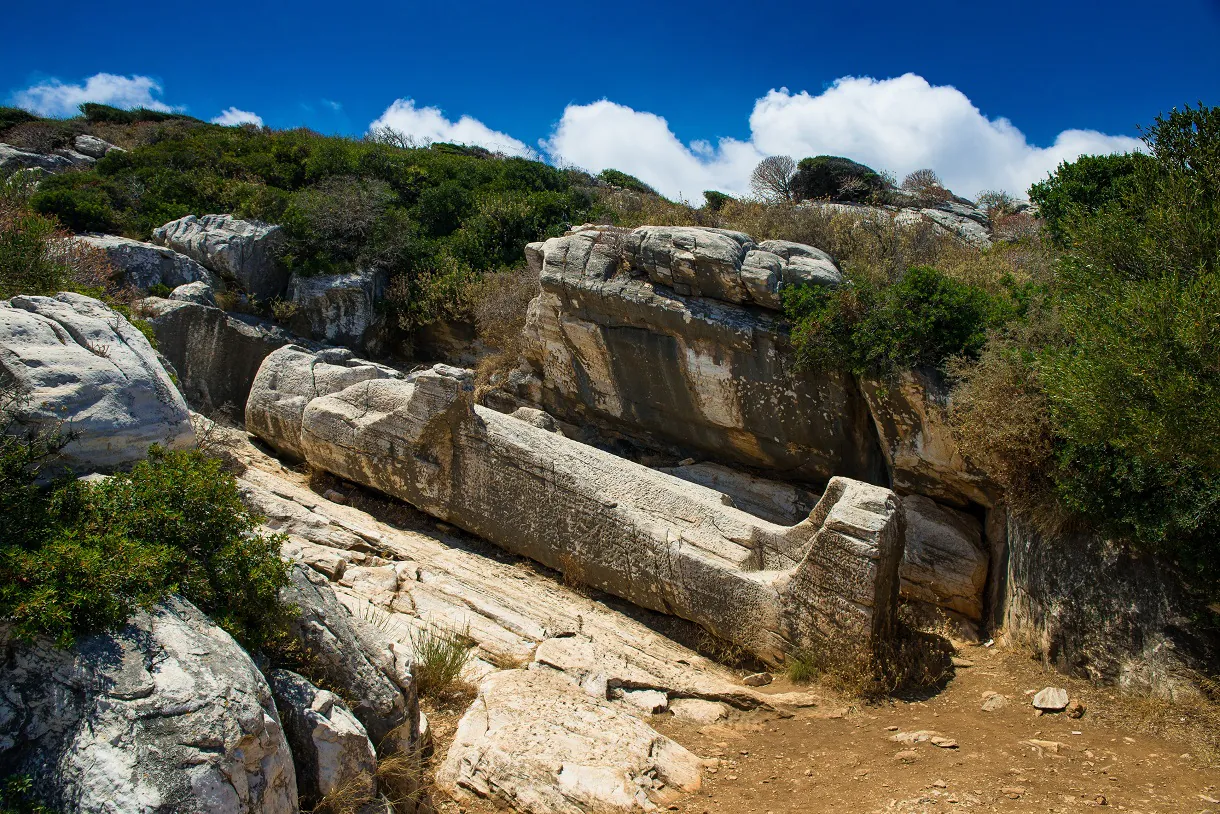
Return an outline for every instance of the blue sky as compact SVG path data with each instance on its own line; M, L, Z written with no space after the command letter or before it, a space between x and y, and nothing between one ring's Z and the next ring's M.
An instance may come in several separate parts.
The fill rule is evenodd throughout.
M531 148L548 160L635 172L670 194L696 198L707 185L740 192L753 162L767 153L839 152L900 174L929 164L965 195L985 186L1022 187L1072 153L1131 149L1137 126L1173 106L1196 101L1220 105L1220 2L1069 4L1034 1L1015 4L943 2L805 3L753 2L555 4L330 2L299 1L224 6L124 2L61 8L48 25L45 6L23 3L6 11L6 27L27 36L8 38L0 55L0 94L14 101L61 107L90 95L118 103L152 100L210 120L229 108L255 115L272 127L305 125L321 131L359 135L401 99L387 123L425 137L487 142L512 152Z

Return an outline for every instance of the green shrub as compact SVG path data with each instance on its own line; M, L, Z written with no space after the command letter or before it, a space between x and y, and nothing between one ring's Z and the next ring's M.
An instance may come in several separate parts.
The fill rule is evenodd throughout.
M1088 217L1110 204L1121 203L1133 191L1138 169L1151 159L1141 153L1083 156L1072 162L1063 162L1046 180L1032 184L1029 191L1030 200L1039 206L1039 216L1044 219L1047 229L1058 239L1063 239L1069 218Z
M444 696L459 680L462 670L470 657L470 638L467 630L459 631L430 625L424 628L413 628L410 637L414 656L413 672L420 695L432 697Z
M791 186L797 200L824 199L847 202L865 201L884 191L888 186L886 180L874 170L862 164L843 157L822 155L801 160Z
M107 105L87 102L80 105L81 112L86 121L93 123L104 123L127 124L142 122L161 122L178 119L183 120L200 121L183 114L152 110L140 107L129 109L122 109Z
M861 278L838 288L807 286L787 289L784 294L784 312L793 325L792 338L800 363L810 369L847 370L862 374L885 375L901 370L927 366L938 367L954 356L976 357L985 343L988 328L1001 324L1015 315L1019 307L1013 296L995 296L976 286L953 279L931 267L912 267L892 285L881 285Z
M721 210L725 204L733 200L731 196L721 192L713 190L708 190L704 192L705 203L704 205L709 211L717 212Z
M6 537L0 545L0 613L21 639L46 634L66 646L76 635L119 627L136 608L146 607L173 592L191 601L247 647L256 649L281 634L287 613L278 600L278 591L287 581L287 566L279 557L280 538L259 533L256 520L241 502L235 479L222 468L221 462L194 451L163 452L156 448L131 471L91 485L70 479L47 487L37 484L38 468L67 440L56 435L5 435L0 438L0 505L5 509Z
M53 216L66 227L76 232L107 232L117 228L117 217L112 206L112 200L104 182L88 173L64 173L44 179L30 199L30 207L37 212Z
M2 135L9 129L19 124L30 122L38 121L39 117L20 108L4 106L0 106L0 135Z
M634 176L617 170L608 168L599 173L597 178L607 184L643 194L658 195L655 189Z
M32 778L27 775L11 775L0 779L0 814L54 814L54 810L46 806L39 801L34 789Z

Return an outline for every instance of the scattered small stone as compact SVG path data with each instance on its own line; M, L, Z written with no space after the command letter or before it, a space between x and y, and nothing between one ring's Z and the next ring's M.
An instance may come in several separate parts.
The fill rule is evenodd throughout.
M323 498L333 503L340 504L345 504L347 500L346 496L334 489L327 489L323 494Z
M679 461L679 466L690 466L696 464L696 459L692 458L686 458Z
M1105 795L1099 794L1094 797L1094 802L1099 806L1108 806L1108 801Z
M959 744L953 739L940 736L935 736L930 739L933 745L945 749L957 749Z
M1069 702L1069 697L1066 689L1055 687L1046 687L1035 695L1032 703L1035 708L1044 711L1058 712L1066 708Z
M904 763L912 763L918 759L918 753L914 750L905 750L898 752L895 756L896 759Z
M997 693L993 693L985 698L981 707L982 711L987 712L994 712L999 710L1006 706L1007 700L1004 696Z
M1047 751L1058 754L1063 744L1059 742L1039 739L1029 739L1023 742L1038 749Z
M933 787L943 789L947 788L947 784L946 781L939 779L932 781L931 786Z
M451 533L454 531L454 527L442 522L438 522L435 524L435 528L442 533Z
M898 731L899 727L895 725L891 725L886 727L886 731L888 731L893 732Z
M744 678L743 682L746 686L757 687L768 685L773 682L773 676L768 672L762 672L749 675ZM1066 697L1064 703L1066 706Z
M956 668L970 668L974 666L974 662L968 659L955 656L951 658L952 666Z
M1081 718L1086 713L1086 706L1078 699L1073 698L1069 702L1066 708L1066 712L1069 717L1075 719Z
M1019 799L1025 792L1025 788L1018 786L1008 786L1000 788L1000 791L1006 796L1011 799Z

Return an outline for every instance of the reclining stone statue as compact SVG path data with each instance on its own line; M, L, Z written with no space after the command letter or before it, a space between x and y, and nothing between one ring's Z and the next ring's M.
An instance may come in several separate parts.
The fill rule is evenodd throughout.
M398 379L386 368L340 356L329 362L302 348L289 345L270 354L261 367L246 408L247 427L267 443L318 468L401 499L434 516L589 585L649 609L682 617L776 665L791 653L847 644L873 650L893 635L904 537L898 497L888 489L844 478L833 477L810 516L793 526L777 525L732 507L732 500L719 492L625 460L507 415L474 404L471 372L442 365Z

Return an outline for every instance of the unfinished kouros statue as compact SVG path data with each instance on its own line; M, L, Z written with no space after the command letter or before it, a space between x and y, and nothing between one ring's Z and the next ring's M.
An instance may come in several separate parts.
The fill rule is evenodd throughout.
M273 446L298 454L314 466L405 500L432 515L583 582L647 608L686 618L776 664L788 653L844 640L874 647L893 634L903 540L897 495L884 488L844 478L833 478L810 516L793 526L778 525L735 509L723 493L630 462L473 403L471 373L442 365L402 379L371 377L353 383L352 372L331 371L316 355L292 346L275 351L263 364L246 409L247 425ZM300 366L302 375L288 375L291 366Z

